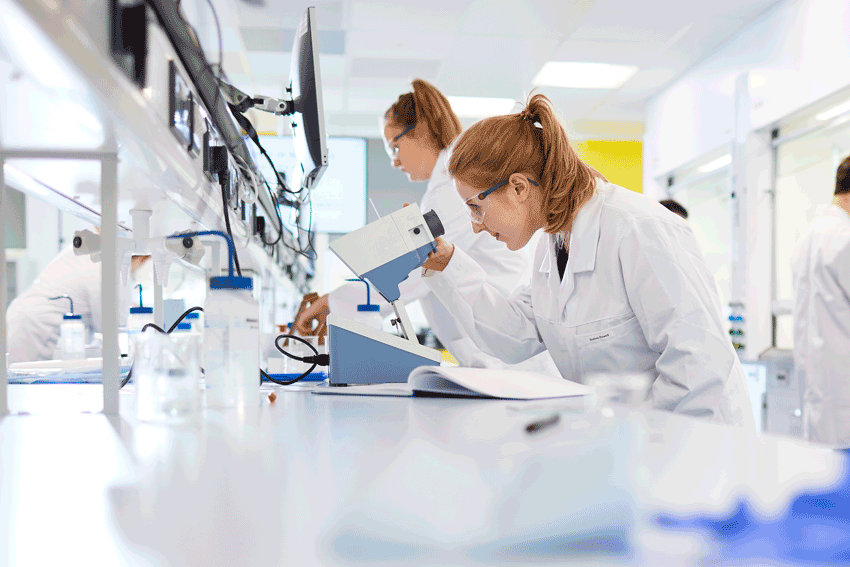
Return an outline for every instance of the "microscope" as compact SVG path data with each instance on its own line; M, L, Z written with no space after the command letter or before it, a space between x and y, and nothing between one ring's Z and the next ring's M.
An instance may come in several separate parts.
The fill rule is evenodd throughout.
M400 298L399 283L405 280L413 270L423 265L432 251L436 251L435 238L444 234L444 229L436 213L432 211L422 214L417 204L412 204L333 241L329 247L355 275L371 284L393 307L395 314L393 322L398 331L398 336L331 314L327 317L330 361L329 382L331 386L358 384L406 382L409 374L415 367L440 364L441 356L439 352L419 344L405 307Z

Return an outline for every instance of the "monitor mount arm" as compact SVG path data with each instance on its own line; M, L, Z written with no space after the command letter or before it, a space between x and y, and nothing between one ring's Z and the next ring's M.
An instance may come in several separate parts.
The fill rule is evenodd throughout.
M259 96L251 97L238 89L220 80L219 84L226 100L231 107L243 113L252 108L275 114L281 116L292 115L295 111L295 105L293 100L283 100L265 96Z

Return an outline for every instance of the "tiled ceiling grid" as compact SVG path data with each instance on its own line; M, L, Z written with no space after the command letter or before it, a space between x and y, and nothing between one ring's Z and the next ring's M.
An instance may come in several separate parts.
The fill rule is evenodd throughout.
M448 0L373 2L350 0L318 2L266 0L262 6L243 0L213 0L222 23L223 65L233 85L247 93L282 97L289 80L290 52L296 27L307 6L316 6L326 123L330 135L378 136L378 118L399 95L410 90L410 80L416 77L431 81L446 95L496 97L522 100L533 87L532 79L546 61L573 61L636 65L640 70L618 89L539 88L554 101L575 138L611 137L640 138L646 100L770 8L785 0L716 0L699 4L677 0L602 0L570 1L544 0ZM217 59L218 37L211 17L204 19L198 30L211 59ZM260 129L285 131L284 120L262 116ZM478 118L462 117L465 126Z

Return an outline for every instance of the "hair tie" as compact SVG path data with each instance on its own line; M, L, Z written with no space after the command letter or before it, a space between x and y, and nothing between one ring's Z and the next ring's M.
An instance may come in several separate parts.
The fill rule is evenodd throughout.
M527 107L520 112L520 118L523 120L528 122L534 126L538 128L542 128L542 124L540 123L540 119L538 114L531 112Z

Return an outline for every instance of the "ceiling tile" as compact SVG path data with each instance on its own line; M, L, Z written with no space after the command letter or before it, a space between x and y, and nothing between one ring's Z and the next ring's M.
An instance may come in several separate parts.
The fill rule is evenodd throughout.
M571 39L562 43L552 55L550 60L559 61L586 62L634 65L641 67L650 64L658 55L658 46L650 43L646 44L610 41L575 40Z
M438 75L441 61L437 60L405 59L371 58L354 57L351 62L351 68L350 77L355 78L422 78L428 80Z
M447 93L458 96L483 96L509 98L520 96L523 91L530 88L531 80L559 43L557 38L539 38L532 40L517 38L501 38L497 39L477 36L458 36L450 56L443 64L438 80L444 89L449 89Z
M438 32L412 34L405 30L387 30L379 34L369 31L356 30L349 33L348 48L350 53L360 57L386 57L416 59L443 59L448 57L451 51L455 36L454 34Z
M292 29L296 29L301 19L309 6L314 6L316 10L316 18L319 29L342 29L344 22L344 6L340 1L318 2L314 0L289 0L285 2L277 0L267 0L263 7L252 6L247 2L239 1L233 2L237 7L239 20L242 26L253 27L278 27Z
M246 50L262 52L291 52L295 36L295 29L290 29L259 27L244 27L240 28ZM320 54L341 55L345 53L346 33L341 30L318 30L317 39Z
M375 3L355 2L351 4L351 30L367 30L379 32L386 30L405 30L410 34L421 32L432 33L436 31L447 33L457 32L465 19L470 0L435 0L426 2L409 2Z
M691 24L691 18L687 17L660 16L656 13L644 12L637 14L628 14L621 12L607 12L593 11L586 16L577 30L570 35L570 39L577 40L602 41L610 41L622 43L638 43L644 45L646 49L660 49L684 28Z
M591 2L554 1L550 0L525 0L521 2L514 0L475 0L470 7L460 32L464 34L477 35L493 35L507 37L535 38L545 36L564 37L583 19L584 15L591 6Z
M636 74L612 95L612 99L624 102L638 100L645 100L662 88L667 83L679 75L679 70L667 68L665 69L653 69L641 70Z

